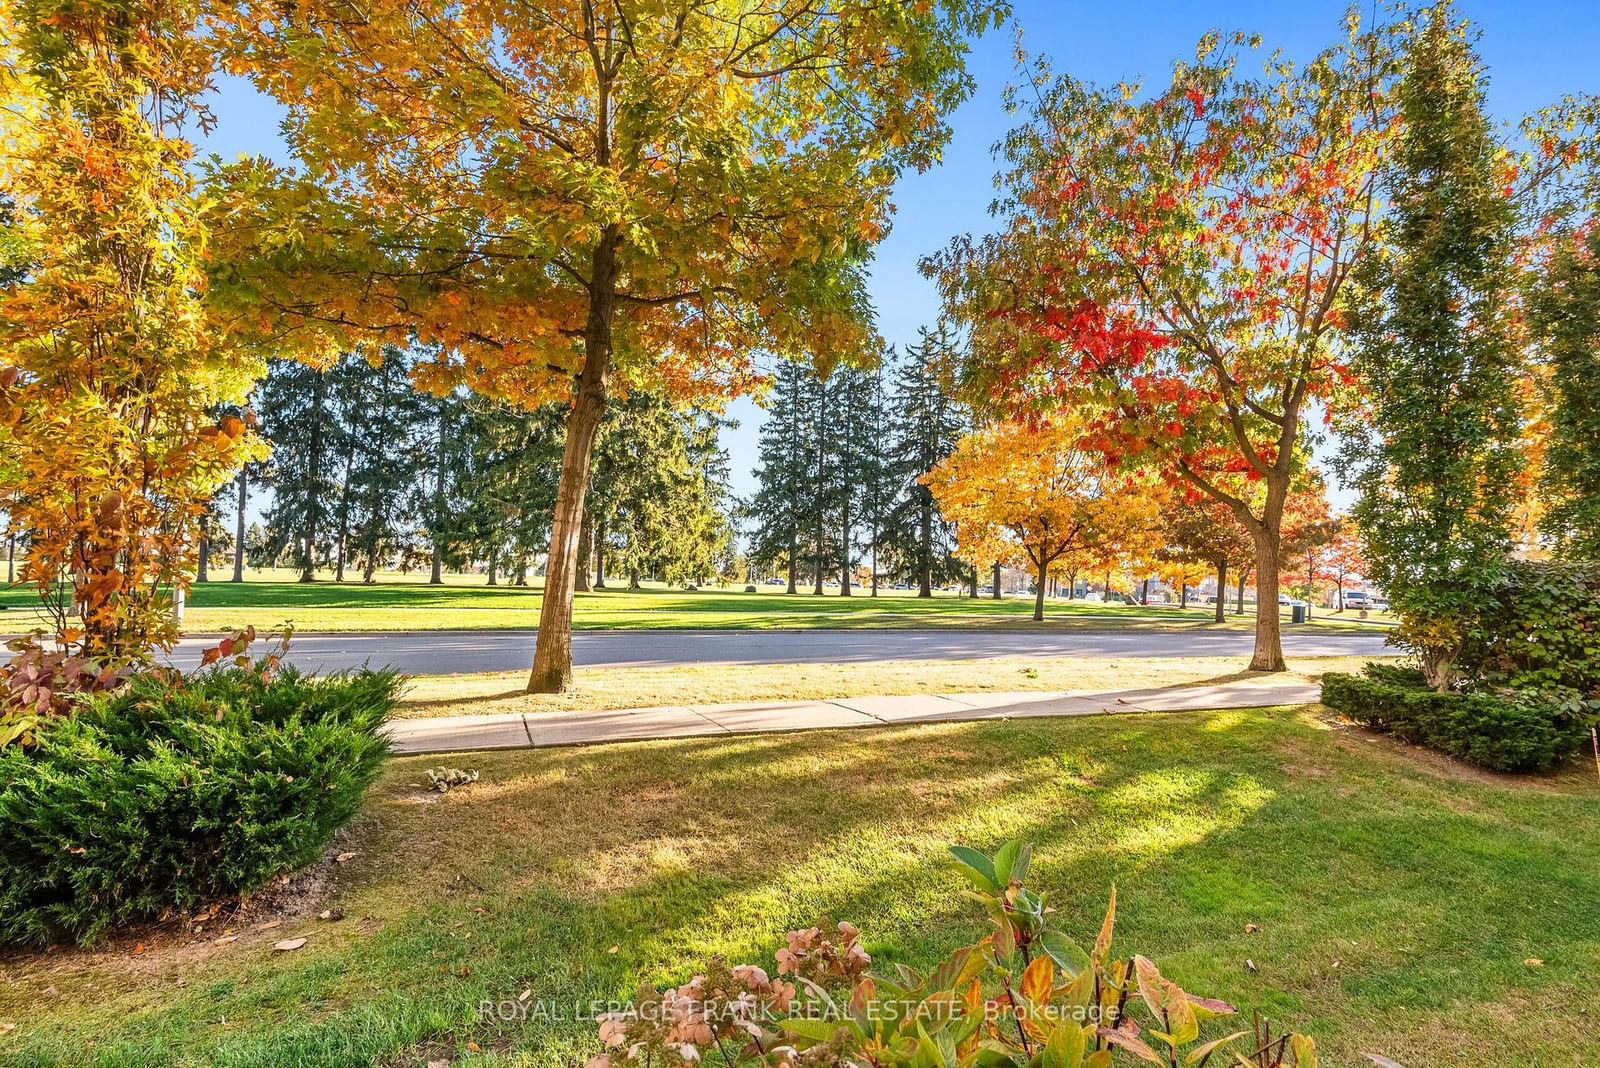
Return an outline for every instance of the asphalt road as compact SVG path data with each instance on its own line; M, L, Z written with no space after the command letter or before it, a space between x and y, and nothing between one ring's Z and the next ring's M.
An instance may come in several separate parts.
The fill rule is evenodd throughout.
M1025 632L929 630L685 631L576 631L572 640L576 666L664 666L698 664L752 664L975 659L1014 656L1249 656L1254 639L1248 631L1189 632L1127 629L1112 631ZM524 670L530 665L536 632L529 630L295 634L288 659L304 670L321 672L362 665L391 666L415 675ZM1384 633L1285 631L1284 646L1287 656L1374 655L1383 652ZM206 639L185 639L172 659L185 670L197 664Z

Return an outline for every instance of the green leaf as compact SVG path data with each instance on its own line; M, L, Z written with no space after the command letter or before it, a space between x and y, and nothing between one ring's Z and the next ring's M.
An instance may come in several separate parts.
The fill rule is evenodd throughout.
M1092 965L1089 954L1076 943L1059 931L1051 929L1043 931L1037 942L1055 964L1069 975L1075 976Z
M999 892L1004 886L997 878L994 865L988 857L973 848L961 846L950 846L949 851L956 859L960 868L965 872L970 880L981 889L991 892Z

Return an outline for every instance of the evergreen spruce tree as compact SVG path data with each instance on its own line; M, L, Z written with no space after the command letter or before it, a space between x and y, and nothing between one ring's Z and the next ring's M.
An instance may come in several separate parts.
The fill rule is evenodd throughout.
M751 524L747 556L758 567L785 567L787 574L787 593L796 593L801 549L802 497L809 482L807 439L808 416L807 405L811 372L800 364L785 360L778 364L766 418L759 433L759 465L755 472L757 489L743 509Z
M882 566L884 532L900 491L889 455L891 440L886 379L893 371L894 351L891 347L886 353L884 361L870 371L862 373L862 398L851 436L855 445L854 472L858 487L859 514L864 550L871 571L870 590L872 596L877 596Z
M891 447L889 451L890 472L898 491L885 524L883 543L895 559L897 572L908 576L916 583L919 597L931 596L933 586L966 576L966 567L955 558L953 529L943 520L931 490L917 481L950 453L968 425L966 415L945 389L942 371L950 360L953 344L944 323L935 330L920 327L918 343L907 348L904 360L900 363L890 407Z
M597 441L589 497L598 574L603 576L607 567L627 574L630 586L638 586L647 575L672 583L705 581L716 572L716 561L731 539L726 476L727 459L716 438L722 421L705 412L676 410L664 396L637 391L610 404Z
M266 554L275 559L286 554L299 572L299 582L314 582L316 566L328 559L332 535L331 522L341 493L337 462L344 450L344 430L338 419L329 372L291 360L274 360L260 393L263 432L273 445L272 472L273 501L267 512Z
M359 356L347 356L332 370L333 384L343 431L344 461L340 501L336 578L343 580L347 562L358 563L364 582L372 582L378 569L401 555L421 513L422 497L417 476L425 461L423 438L427 410L410 382L409 365L405 352L393 347L386 349L377 365Z
M1357 428L1345 440L1342 462L1360 493L1353 513L1361 529L1373 579L1388 593L1401 622L1397 637L1417 654L1432 686L1446 689L1454 678L1454 662L1474 607L1509 551L1516 476L1522 465L1515 386L1519 358L1508 331L1513 213L1496 174L1497 148L1482 107L1481 68L1464 24L1456 21L1449 3L1425 11L1411 46L1399 95L1405 124L1388 186L1392 208L1386 224L1388 250L1364 262L1352 310L1355 371L1370 398L1370 426Z

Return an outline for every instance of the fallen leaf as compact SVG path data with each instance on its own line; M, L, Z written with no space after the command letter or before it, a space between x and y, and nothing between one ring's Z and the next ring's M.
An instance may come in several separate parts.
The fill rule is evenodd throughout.
M617 954L619 951L619 945L612 945L607 951L608 954Z
M353 859L360 854L356 852L345 852L337 855L335 859L337 863L343 864Z
M1247 934L1252 934L1260 930L1260 926L1254 923L1247 923L1244 928L1244 932Z
M17 1025L9 1023L0 1023L0 1035L7 1034L15 1030L16 1030Z
M219 946L229 944L237 940L238 935L227 935L219 938L214 941L214 944Z
M469 1040L466 1044L466 1049L472 1052L480 1052L481 1048L478 1043Z
M1254 972L1258 971L1257 965L1255 963L1252 959L1246 959L1245 966L1249 972Z
M276 951L290 951L299 949L306 944L307 939L303 937L288 939L275 943L272 948Z
M528 1001L531 997L531 987L530 989L526 989L519 995L518 1000L521 1001Z
M281 926L281 921L274 921L260 925L258 930L263 931L269 931Z
M324 910L319 914L319 918L326 921L338 921L343 919L345 915L344 910L340 908L332 908Z
M1544 966L1544 960L1537 958L1528 958L1523 962L1527 967L1534 968L1539 968Z
M1369 1053L1362 1054L1378 1068L1403 1068L1403 1066L1388 1058L1380 1055Z

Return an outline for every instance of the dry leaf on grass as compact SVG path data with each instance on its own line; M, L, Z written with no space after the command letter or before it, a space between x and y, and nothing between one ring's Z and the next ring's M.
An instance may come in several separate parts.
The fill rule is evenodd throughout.
M344 852L337 855L335 859L337 863L341 864L346 863L359 855L357 852Z
M307 939L303 937L279 941L272 946L275 951L290 951L299 949L306 944Z
M7 1034L16 1030L17 1025L10 1023L0 1023L0 1035Z

